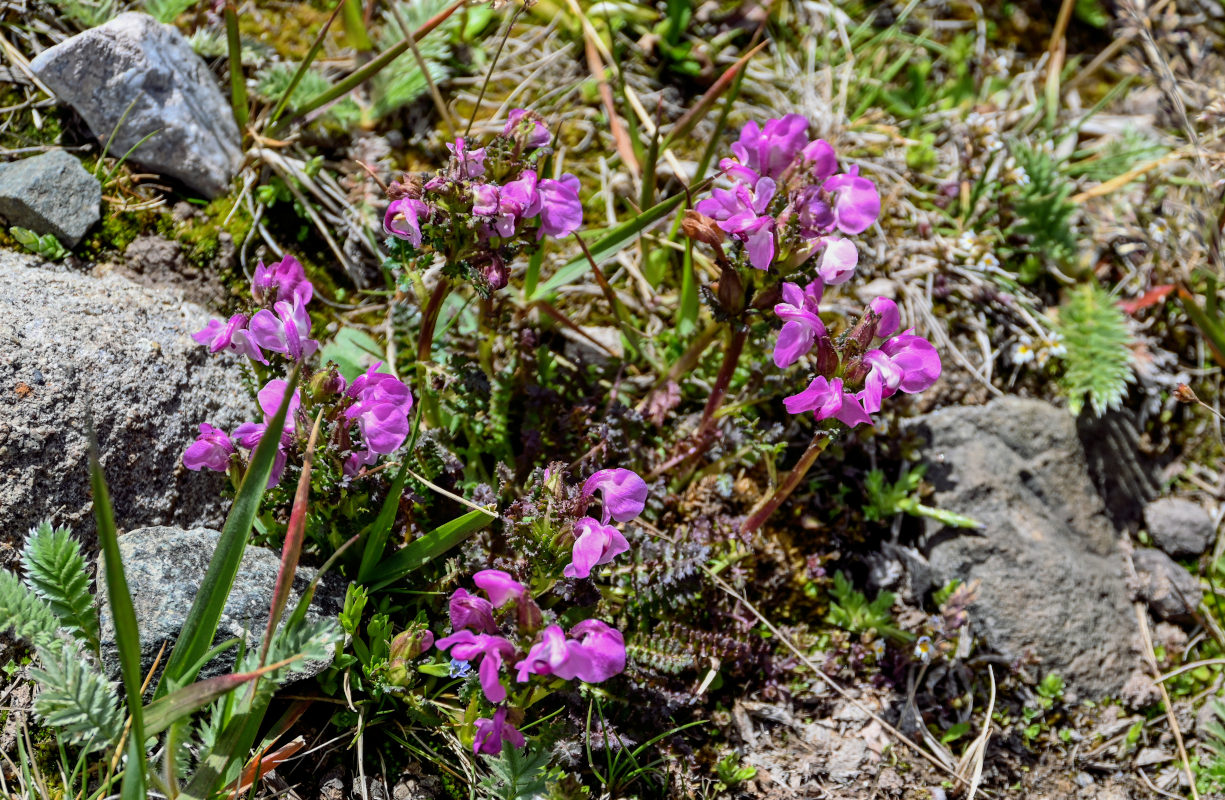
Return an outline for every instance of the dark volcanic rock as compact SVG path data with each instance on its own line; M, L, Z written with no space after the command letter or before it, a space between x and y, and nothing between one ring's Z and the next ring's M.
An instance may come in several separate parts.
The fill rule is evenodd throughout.
M1198 556L1208 549L1215 538L1215 526L1211 516L1200 504L1181 498L1162 498L1147 505L1144 510L1144 518L1149 533L1157 547L1172 557L1181 558Z
M54 150L44 154L0 165L0 215L8 224L28 229L38 234L52 234L67 248L73 248L100 217L101 188L98 180L86 170L75 157L62 150Z
M1088 696L1116 695L1132 670L1135 624L1124 579L1124 562L1102 502L1091 483L1072 417L1065 411L1040 401L1004 397L986 406L947 408L918 419L913 423L928 443L923 451L938 507L969 516L982 523L979 530L951 529L930 520L923 545L937 580L980 581L976 600L969 609L972 628L994 649L1013 659L1036 658L1042 671L1059 673L1077 693Z

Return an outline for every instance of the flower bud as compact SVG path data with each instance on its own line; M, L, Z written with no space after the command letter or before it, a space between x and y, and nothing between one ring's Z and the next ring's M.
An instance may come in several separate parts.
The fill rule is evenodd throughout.
M406 686L409 682L408 662L422 654L434 645L434 635L421 623L413 622L407 629L396 636L389 645L389 661L385 678L389 684L397 686Z
M848 342L853 342L857 347L857 352L864 352L875 337L877 328L881 320L880 314L873 310L869 309L858 322L846 335Z
M389 200L393 201L407 197L420 198L421 194L421 181L418 176L405 174L399 181L392 181L387 190L387 195Z
M859 387L863 382L871 371L871 367L860 359L857 358L848 364L844 373L844 386L849 387Z
M825 335L817 341L816 373L830 379L835 376L840 362L838 355L829 336Z
M745 309L745 292L743 282L737 270L729 265L724 263L717 287L717 297L724 312L733 317L737 316Z
M722 244L724 236L723 231L717 227L715 220L689 208L685 213L681 225L685 237L717 247Z
M312 378L309 385L309 395L317 401L323 401L335 395L343 394L347 387L345 379L334 368L329 370L317 372Z
M543 613L537 604L526 592L517 597L517 623L521 634L533 635L543 626Z
M1174 391L1174 396L1176 400L1182 403L1187 404L1193 403L1198 401L1198 397L1188 384L1179 384Z

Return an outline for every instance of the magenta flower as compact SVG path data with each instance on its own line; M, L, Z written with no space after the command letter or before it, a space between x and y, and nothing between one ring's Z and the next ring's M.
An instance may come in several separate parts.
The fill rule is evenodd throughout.
M262 309L253 316L249 325L252 339L256 345L264 349L285 354L296 361L308 358L315 353L319 346L318 342L309 338L311 322L300 297L295 296L292 305L287 301L278 301L274 306L276 314L267 309Z
M286 255L281 261L265 266L262 261L255 268L251 286L252 294L257 303L290 301L294 298L299 298L304 306L313 298L313 284L307 279L303 266L291 255Z
M472 212L477 215L488 216L496 214L499 206L499 193L497 185L487 183L485 184L477 184L472 187L473 201Z
M837 226L843 232L849 234L858 234L867 229L879 216L881 205L880 197L875 186L869 179L859 177L857 165L848 173L835 176L825 181L823 190L834 195L833 210Z
M267 359L251 339L249 333L245 328L248 319L242 314L236 314L226 322L216 319L211 319L204 329L192 334L192 338L199 344L207 346L212 354L224 350L246 356L260 363L267 364Z
M346 393L359 401L350 410L356 409L355 415L374 405L391 404L406 414L411 411L413 400L409 389L404 383L390 374L378 371L384 363L380 361L369 367L366 373L358 376L349 387Z
M420 200L412 197L403 197L392 202L387 209L384 220L384 229L388 234L408 241L415 247L420 247L422 243L422 235L420 227L420 217L428 212L427 206Z
M850 280L856 269L858 258L858 252L853 242L848 239L835 237L831 237L825 240L823 250L818 265L818 273L823 281L828 285L838 285Z
M541 120L525 109L513 109L508 113L508 118L503 130L503 136L513 137L518 133L526 130L527 134L524 141L525 145L532 148L538 148L548 145L552 139L548 129Z
M940 376L942 367L938 353L933 345L924 338L907 331L886 341L881 345L881 349L904 374L897 388L904 393L915 393L923 391L932 386Z
M782 288L782 302L775 305L774 312L785 323L777 339L773 354L774 363L780 368L789 367L810 351L818 339L826 333L825 327L818 315L818 306L823 290L822 280L818 279L810 284L803 290L795 283L783 283Z
M830 143L822 139L817 139L807 144L801 152L801 158L805 169L811 177L815 178L818 184L823 182L835 173L837 167L836 152Z
M876 330L876 335L882 337L890 337L896 332L900 325L900 314L896 303L890 299L883 297L879 297L870 302L870 309L880 317Z
M378 372L383 362L378 362L370 367L367 372L357 377L345 393L356 400L345 412L346 420L356 421L366 448L366 453L353 461L352 472L361 464L373 463L373 454L390 454L402 445L410 430L408 414L413 404L412 396L407 386L390 374Z
M500 188L497 216L493 226L498 235L505 237L513 236L518 222L535 216L540 213L542 206L542 198L538 188L538 177L534 170L524 170L518 179L510 182Z
M629 549L628 542L618 529L601 523L591 517L583 517L576 521L574 526L575 540L572 552L572 562L563 569L563 576L574 578L587 578L594 566L610 563L619 554Z
M460 176L464 178L473 178L482 176L485 171L484 165L485 153L484 147L468 151L464 138L456 138L454 144L448 142L446 146L457 163Z
M268 429L266 423L245 422L241 424L234 430L233 439L241 446L253 451L259 444ZM270 488L278 483L287 465L287 447L292 441L291 434L283 433L274 458L266 488Z
M623 635L619 631L596 619L588 619L572 627L569 633L571 640L567 642L568 660L554 674L566 679L577 678L588 683L599 683L624 671L626 660L626 652Z
M508 573L500 570L487 569L476 572L473 576L474 583L486 593L493 607L498 608L510 600L515 599L525 594L527 590L525 586L512 578Z
M517 748L525 747L524 735L513 726L506 722L507 708L501 707L494 714L493 718L478 718L475 722L476 732L473 744L473 752L495 755L502 753L504 741Z
M784 405L789 413L796 414L813 411L818 421L837 415L843 404L843 381L839 378L829 380L823 376L818 376L800 393L784 398Z
M224 472L228 469L230 459L235 451L234 445L225 432L206 423L201 423L199 427L199 436L184 452L182 462L186 468L197 471L203 469Z
M589 477L582 487L582 495L589 497L600 491L603 508L602 520L606 525L610 518L618 522L626 522L638 516L644 509L649 489L643 479L630 470L618 468L600 470Z
M471 661L479 657L481 659L478 669L479 679L486 698L492 703L500 703L506 699L506 689L499 681L499 673L504 659L512 657L515 651L514 646L504 638L485 634L475 634L468 630L461 630L436 642L436 647L445 652L450 650L451 657L463 661Z
M449 613L453 631L458 631L464 629L473 629L480 633L491 634L498 632L493 617L493 606L488 600L471 594L462 588L457 588L449 600Z
M695 210L716 220L719 228L737 238L745 245L751 266L767 271L775 255L774 218L765 212L775 194L776 186L771 178L762 177L751 190L747 184L739 183L728 190L713 188L712 196L701 201L695 205Z
M257 401L267 420L274 416L283 401L288 385L286 381L281 379L272 379L257 394ZM296 416L301 404L300 390L296 389L289 403L284 424L284 432L291 432L295 430L296 424Z
M757 175L774 179L779 178L807 143L808 120L799 114L788 114L782 118L768 120L763 129L754 121L749 122L742 128L739 139L731 148L739 164ZM733 176L743 179L750 173L732 171Z
M537 235L538 240L546 235L560 238L568 235L581 227L583 209L578 193L580 186L578 178L566 172L559 180L546 179L539 182L539 190L541 201L541 225Z
M570 656L564 631L558 625L549 625L541 631L539 640L529 650L525 658L514 665L518 682L527 682L532 675L554 675Z

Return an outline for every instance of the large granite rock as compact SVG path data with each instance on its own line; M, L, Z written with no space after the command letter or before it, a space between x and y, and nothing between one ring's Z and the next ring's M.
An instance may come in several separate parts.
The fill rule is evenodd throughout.
M1124 577L1125 564L1100 498L1090 480L1073 418L1066 411L1036 400L1004 397L985 406L947 408L918 419L914 424L928 443L923 452L937 507L967 515L983 523L979 530L950 529L931 522L923 546L937 580L980 581L976 602L968 609L973 629L992 648L1013 659L1037 659L1037 672L1058 672L1078 695L1094 697L1117 694L1132 671L1135 622Z
M100 217L101 189L99 181L85 169L75 157L63 150L54 150L40 155L0 165L0 215L8 224L28 229L41 235L51 233L66 247L73 248Z
M134 163L179 180L209 198L225 194L241 161L241 139L230 108L215 77L177 29L142 13L128 12L44 51L31 62L32 71L55 93L57 99L73 107L103 144L114 134L109 154L119 157L151 134L129 157Z
M87 463L86 419L92 417L119 527L128 529L157 524L220 524L227 506L221 499L222 475L187 471L180 463L181 451L194 439L200 422L208 421L228 430L250 416L255 407L230 358L211 356L188 336L206 324L209 314L168 291L140 287L115 274L98 277L59 270L8 250L0 250L0 567L11 566L28 530L46 517L69 527L92 546L94 529Z
M121 558L132 595L141 638L142 668L149 671L159 651L166 645L163 665L177 638L218 543L220 532L206 528L185 529L159 526L133 531L119 538ZM245 639L247 650L261 646L280 563L280 554L261 547L247 547L235 583L221 617L214 645L232 638ZM343 608L345 584L332 573L323 577L306 616L308 621L335 617ZM101 638L104 668L115 677L120 671L110 608L103 605ZM307 567L298 567L285 614L291 614L317 571ZM207 664L199 675L203 678L230 672L234 666L236 649L232 647ZM299 678L317 674L328 667L331 659L308 663L305 669L296 673Z

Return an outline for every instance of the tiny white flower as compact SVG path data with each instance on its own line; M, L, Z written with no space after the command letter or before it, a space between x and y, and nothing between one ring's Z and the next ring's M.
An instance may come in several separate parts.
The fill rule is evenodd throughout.
M1021 335L1017 343L1014 345L1011 356L1013 363L1019 365L1028 363L1034 360L1035 356L1035 351L1033 347L1032 340L1027 335Z
M999 259L992 252L988 252L983 254L976 265L978 269L986 271L997 269L1000 265Z
M871 645L871 649L875 657L878 661L883 658L885 651L885 645L883 639L876 639Z
M933 651L933 647L931 637L925 635L920 637L917 641L914 650L914 655L925 663L930 661Z
M1166 242L1169 229L1164 220L1155 220L1149 224L1147 230L1149 238L1156 244L1162 244Z

